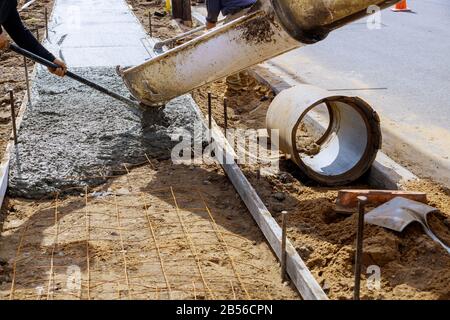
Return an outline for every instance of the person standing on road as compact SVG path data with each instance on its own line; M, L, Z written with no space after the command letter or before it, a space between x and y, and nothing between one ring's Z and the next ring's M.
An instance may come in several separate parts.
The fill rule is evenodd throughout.
M0 0L0 50L6 50L9 46L9 40L4 30L7 32L17 45L35 54L60 66L59 68L48 68L50 72L58 76L63 77L67 70L67 66L62 60L58 59L52 54L41 44L37 40L29 30L24 25L17 10L17 0Z

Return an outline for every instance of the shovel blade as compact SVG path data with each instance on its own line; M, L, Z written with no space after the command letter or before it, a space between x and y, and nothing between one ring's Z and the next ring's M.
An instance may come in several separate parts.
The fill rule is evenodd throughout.
M392 200L374 209L365 215L365 223L376 225L400 232L404 231L404 228L413 222L417 222L424 226L427 226L426 217L428 213L437 211L437 209L419 202L400 197L397 197Z

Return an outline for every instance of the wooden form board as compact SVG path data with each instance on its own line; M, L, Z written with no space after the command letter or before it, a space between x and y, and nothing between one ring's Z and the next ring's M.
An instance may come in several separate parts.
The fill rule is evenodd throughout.
M241 170L236 162L229 164L221 164L228 177L266 238L268 242L278 259L281 259L281 240L282 232L281 228L273 217ZM328 300L327 296L309 270L304 262L298 254L291 242L287 239L286 248L286 266L287 272L298 291L304 300ZM213 119L212 122L211 136L218 145L222 148L224 157L232 157L236 154L222 132ZM208 122L196 104L193 102L196 113L203 122L206 128Z

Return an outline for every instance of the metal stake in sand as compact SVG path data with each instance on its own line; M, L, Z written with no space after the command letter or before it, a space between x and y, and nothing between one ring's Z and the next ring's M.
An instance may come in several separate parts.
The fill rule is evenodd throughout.
M286 244L287 234L286 230L287 220L287 211L282 211L282 227L281 256L281 274L282 282L284 282L287 280L286 267Z
M46 7L44 9L45 28L46 34L46 39L48 39L48 11Z
M32 104L31 103L31 97L29 81L29 76L28 71L27 60L25 56L24 59L24 67L26 83L27 94L28 100L28 104L31 109Z
M208 93L208 126L209 131L208 133L209 137L209 141L211 144L212 134L211 136L212 122L212 95L209 91Z
M355 262L355 271L354 275L355 279L354 288L354 300L360 300L360 291L361 271L363 247L364 218L365 210L365 206L368 200L366 196L358 196L358 224L356 245Z
M149 10L148 15L148 22L149 32L149 36L152 37L152 22L151 17L151 13Z
M227 98L224 98L223 105L224 103L224 127L226 133L228 125L228 121L227 110L228 102Z
M14 94L13 90L11 90L9 91L10 95L10 100L11 116L12 126L13 130L14 144L17 145L17 140L16 121L15 113L14 98Z

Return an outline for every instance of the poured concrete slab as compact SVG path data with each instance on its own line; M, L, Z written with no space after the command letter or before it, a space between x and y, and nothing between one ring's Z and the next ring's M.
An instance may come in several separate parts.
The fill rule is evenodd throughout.
M173 100L163 108L149 108L139 115L124 104L76 82L68 78L60 79L39 68L33 87L33 107L26 110L18 136L19 142L11 158L10 169L9 191L12 195L32 198L50 196L55 192L63 191L69 188L103 183L106 179L101 177L111 175L117 170L124 171L123 163L136 164L146 162L146 155L151 158L166 159L170 158L172 149L178 142L177 136L186 131L193 134L195 125L200 125L200 121L193 108L193 99L189 96L183 96ZM73 71L87 78L94 79L102 85L122 95L127 95L127 91L121 79L114 72L113 68L80 68Z
M114 66L118 65L130 66L139 64L150 58L149 53L143 41L148 36L135 16L130 10L124 0L96 0L92 1L82 0L56 0L49 28L49 44L47 44L51 51L65 60L69 67Z

